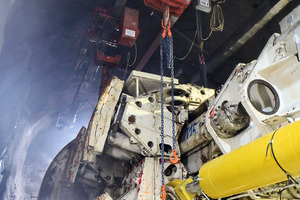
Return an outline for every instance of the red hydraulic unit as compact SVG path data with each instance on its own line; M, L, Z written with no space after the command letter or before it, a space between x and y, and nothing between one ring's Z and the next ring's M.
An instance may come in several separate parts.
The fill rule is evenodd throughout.
M139 33L138 22L139 11L137 10L126 7L125 6L123 21L122 30L122 34L118 43L121 45L131 47L135 44L137 37Z

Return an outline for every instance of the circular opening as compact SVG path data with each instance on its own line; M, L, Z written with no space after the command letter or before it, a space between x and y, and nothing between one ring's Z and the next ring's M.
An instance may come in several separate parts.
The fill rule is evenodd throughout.
M174 96L181 96L183 92L181 90L175 89L174 92Z
M150 97L148 98L149 102L154 102L154 98L152 97Z
M199 92L203 95L205 95L206 94L204 90L202 90Z
M167 176L169 176L176 173L177 169L177 167L173 164L170 165L165 169L164 174Z
M262 80L255 80L250 83L248 87L248 96L251 103L255 109L264 114L270 115L275 113L278 111L279 107L279 98L277 93L275 89L268 83Z
M154 144L152 143L154 142L150 141L149 140L148 145L151 149L152 148Z
M184 96L186 93L187 92L181 89L176 88L172 91L174 91L174 96ZM171 88L169 91L168 89L167 95L170 95L171 97L172 92Z
M142 103L140 101L136 101L135 103L138 107L142 107Z
M164 144L164 152L168 154L172 153L172 147L170 145L166 144ZM161 142L159 145L160 151L161 149Z
M175 116L176 114L177 116L180 112L179 108L175 106L174 109ZM167 106L168 111L171 112L172 112L172 106Z
M174 106L179 106L183 104L183 102L178 100L175 100L174 102Z
M136 127L135 132L138 136L141 132L141 130L137 128Z

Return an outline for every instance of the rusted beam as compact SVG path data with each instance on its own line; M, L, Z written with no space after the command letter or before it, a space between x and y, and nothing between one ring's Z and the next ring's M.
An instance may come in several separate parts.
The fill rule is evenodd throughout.
M160 38L162 33L162 29L157 36L144 55L140 60L137 65L135 69L135 70L140 71L142 70L149 60L159 46L160 44ZM176 22L178 19L178 17L171 16L170 18L171 26L173 26Z
M142 70L149 60L159 46L160 42L161 35L162 33L162 29L157 36L144 55L140 60L135 69L135 70L140 71Z

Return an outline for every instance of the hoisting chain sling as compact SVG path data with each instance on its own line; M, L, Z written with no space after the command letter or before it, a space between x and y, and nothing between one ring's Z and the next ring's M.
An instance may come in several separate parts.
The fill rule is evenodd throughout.
M162 20L162 24L163 32L161 37L160 46L160 61L161 83L161 161L162 169L161 173L162 177L161 196L161 199L166 199L166 195L164 177L164 91L163 93L164 85L163 81L164 69L164 63L166 63L167 67L167 68L171 69L171 94L172 102L171 100L172 116L172 137L173 141L172 152L172 156L170 156L170 162L174 164L175 164L179 161L176 151L175 117L174 106L174 70L173 47L173 41L172 34L170 28L170 20L168 20L168 25L164 27L164 20ZM166 62L164 62L165 58Z

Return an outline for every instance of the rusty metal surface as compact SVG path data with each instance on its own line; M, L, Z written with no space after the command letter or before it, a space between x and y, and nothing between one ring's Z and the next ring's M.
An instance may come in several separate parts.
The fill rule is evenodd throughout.
M85 132L84 126L79 133L77 138L64 147L58 154L52 162L48 168L42 182L38 196L38 200L57 200L66 199L63 197L67 196L72 199L77 200L77 197L72 196L70 180L77 174L68 172L68 180L66 180L66 172L69 171L68 166L72 166L72 162L75 167L77 162L76 156L77 142L76 140L82 136L83 132ZM69 169L74 169L73 167ZM78 163L79 165L79 160Z
M86 134L86 128L82 127L76 138L62 149L55 158L50 165L46 173L41 186L38 199L41 200L61 200L70 199L75 200L88 199L92 199L96 197L98 193L99 187L98 177L96 177L97 173L94 169L90 167L85 167L90 164L86 164L82 163L82 159L84 147L85 138ZM102 156L98 163L101 163L101 165L97 165L103 169L100 175L103 181L105 179L107 185L113 185L115 181L115 177L122 177L123 170L118 168L120 168L122 161L114 160L110 157ZM81 185L88 185L88 187L93 188L88 195L81 191L85 188ZM110 200L110 198L103 198L106 200ZM109 175L111 178L107 178ZM100 199L103 199L102 195L101 198Z
M95 162L95 156L100 155L103 151L104 146L110 127L111 121L114 115L115 107L118 101L121 94L124 82L116 77L114 76L107 87L105 89L96 107L89 123L85 140L85 147L83 152L83 156L82 160L85 162L91 163Z
M79 167L82 156L82 154L84 146L84 141L86 132L86 128L84 127L82 127L79 133L69 149L68 159L66 165L65 172L65 176L64 180L69 184L71 184L75 182L75 180Z
M116 200L128 199L145 200L160 200L161 184L161 167L160 158L147 157L136 165L135 165L129 173L125 174L123 182L124 189L125 193ZM165 178L166 182L175 179L184 179L186 176L186 171L182 163L180 162L175 165L170 163L169 159L165 159L164 168L165 166Z

